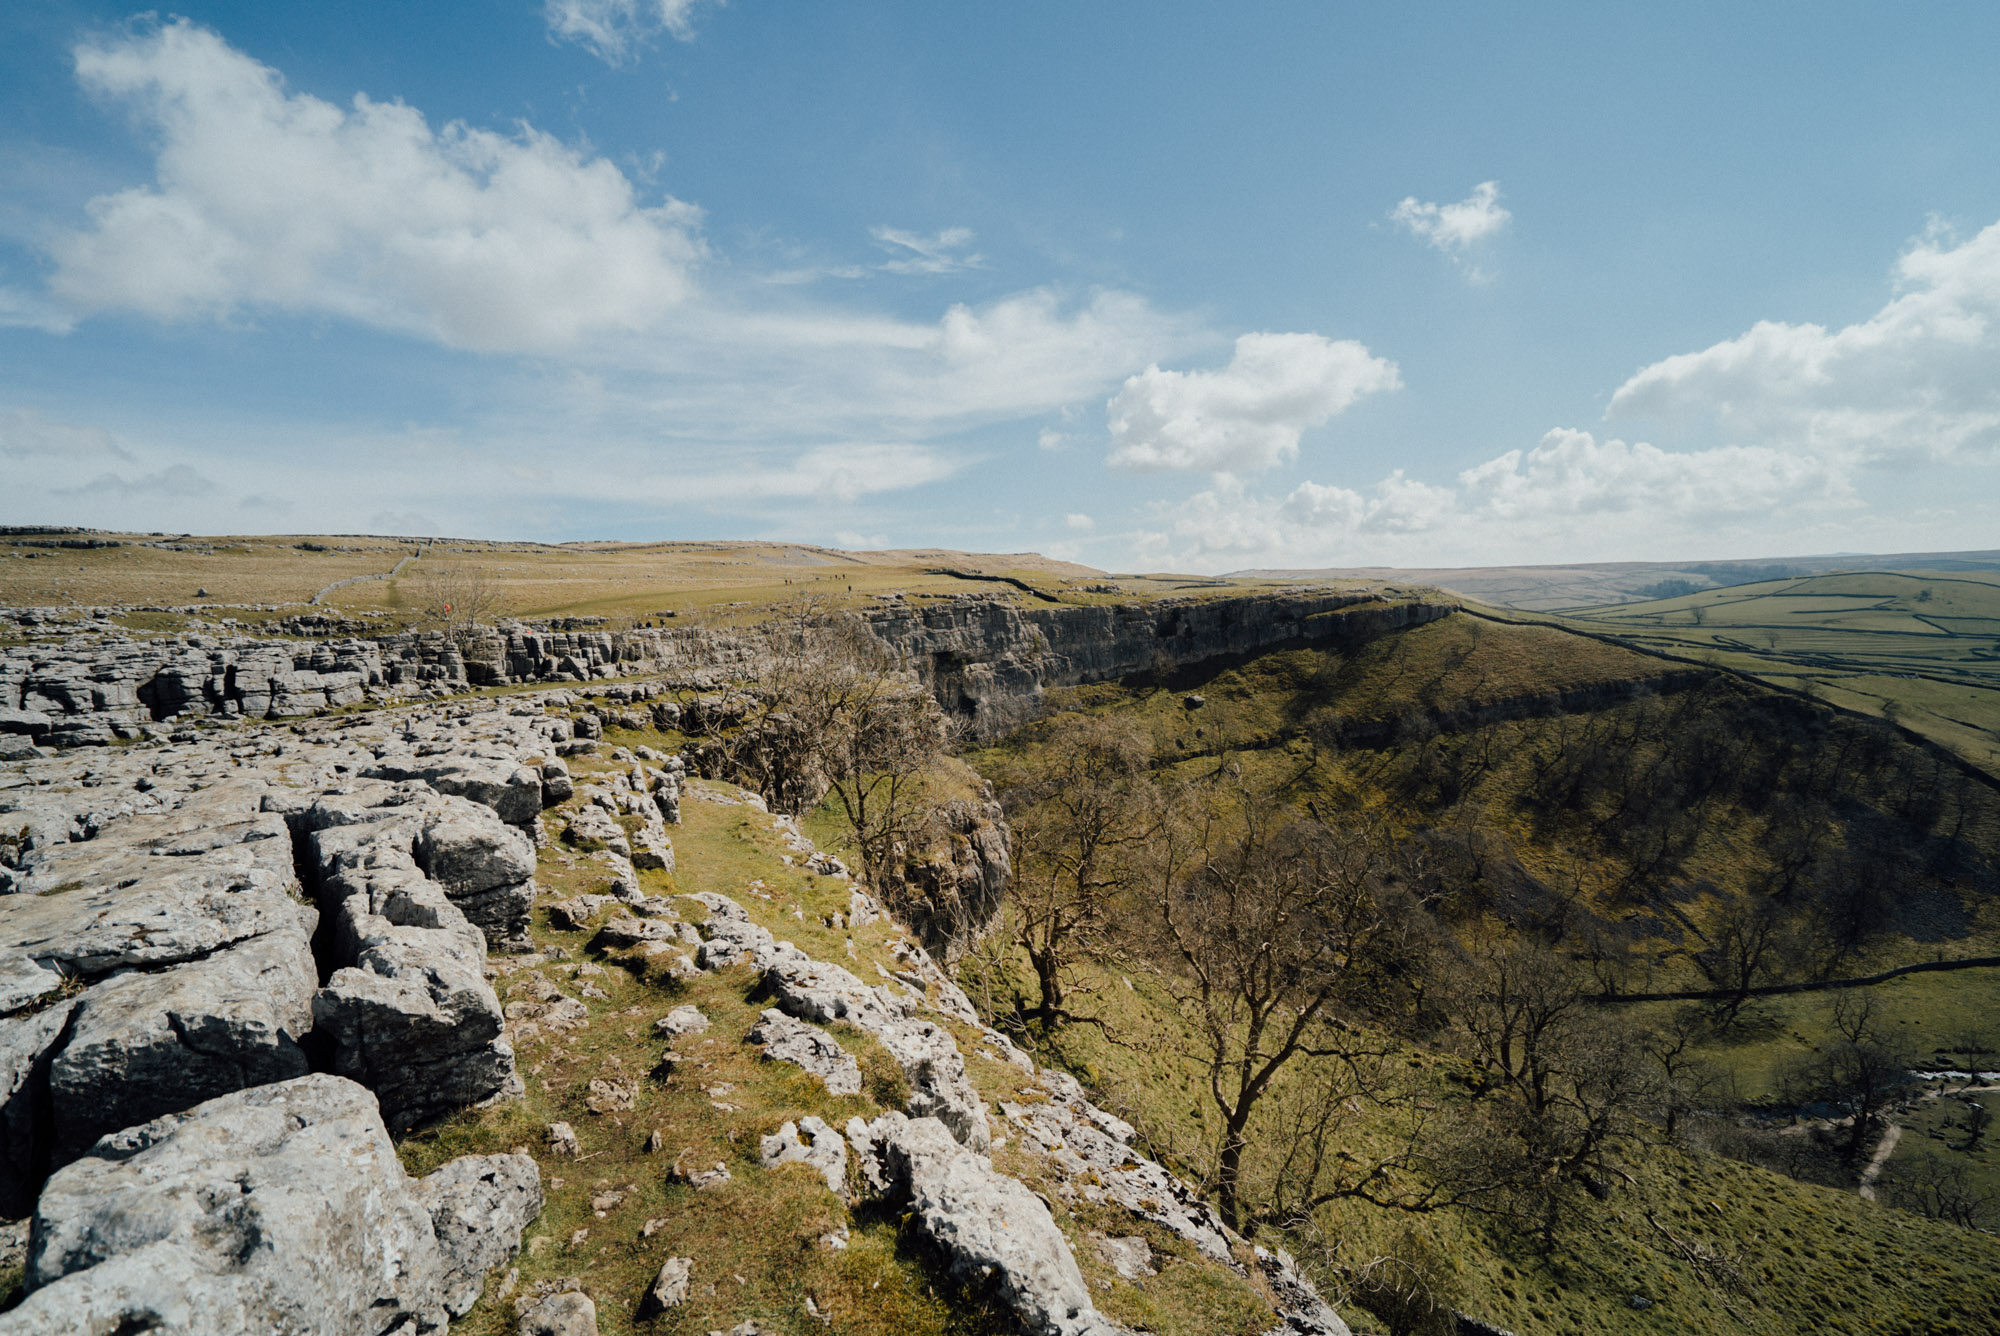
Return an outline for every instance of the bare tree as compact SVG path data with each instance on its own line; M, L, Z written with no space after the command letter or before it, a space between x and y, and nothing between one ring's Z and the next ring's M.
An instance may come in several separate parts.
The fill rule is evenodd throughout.
M1250 1222L1243 1195L1243 1160L1253 1115L1287 1064L1303 1056L1339 1059L1348 1049L1326 1025L1349 966L1386 927L1369 879L1370 842L1355 831L1335 831L1313 821L1275 827L1266 806L1253 800L1237 803L1229 834L1222 833L1217 802L1198 803L1192 816L1165 823L1153 837L1154 877L1148 896L1160 978L1194 1032L1197 1058L1206 1069L1208 1092L1221 1121L1213 1177L1219 1211L1233 1229Z
M1461 1048L1485 1076L1485 1087L1468 1112L1463 1129L1461 1163L1498 1180L1491 1201L1505 1202L1505 1212L1535 1226L1548 1247L1578 1189L1602 1197L1612 1180L1624 1176L1617 1151L1640 1133L1640 1114L1655 1102L1655 1084L1647 1069L1640 1036L1589 1000L1595 988L1585 971L1538 942L1518 940L1484 946L1454 964L1444 1003L1455 1024Z
M1010 898L1011 935L1027 956L1037 978L1038 1003L1028 1016L1050 1026L1073 1018L1065 1006L1077 962L1098 952L1117 911L1120 894L1134 881L1133 852L1155 823L1156 812L1146 790L1150 744L1132 724L1082 715L1059 717L1031 782L1007 794L1013 839L1015 879Z
M1786 1100L1800 1106L1823 1103L1840 1110L1848 1119L1846 1135L1839 1150L1850 1163L1858 1161L1880 1119L1911 1085L1910 1068L1915 1057L1901 1045L1878 1035L1872 1025L1872 1006L1850 1004L1834 1016L1835 1033L1819 1049L1796 1060L1783 1074L1781 1085Z
M1665 1023L1651 1028L1643 1037L1644 1051L1652 1066L1656 1083L1654 1109L1668 1137L1676 1136L1682 1119L1709 1107L1726 1086L1725 1078L1697 1054L1696 1044L1711 1028L1708 1014L1698 1005L1689 1005L1676 1010Z
M1728 1028L1752 997L1754 988L1779 978L1794 956L1796 943L1775 899L1745 897L1729 902L1718 917L1709 948L1697 957L1697 962L1717 988L1729 990L1730 995L1716 1004L1718 1028Z
M931 806L925 788L927 774L944 753L951 733L948 719L914 675L901 671L860 619L813 603L800 607L769 630L774 659L765 679L768 707L761 722L735 739L731 755L781 811L801 812L832 792L846 819L866 878L875 883L888 874L928 824Z
M417 561L417 582L420 615L426 624L446 631L459 640L492 617L501 605L499 589L483 567L462 560L431 557Z
M1927 1151L1890 1162L1882 1176L1883 1195L1891 1204L1927 1217L1971 1228L1988 1229L2000 1218L2000 1197L1976 1181L1964 1162Z

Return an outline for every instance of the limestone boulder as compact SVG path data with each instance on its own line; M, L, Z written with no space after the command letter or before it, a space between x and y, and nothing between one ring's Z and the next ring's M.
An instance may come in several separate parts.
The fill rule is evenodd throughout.
M475 1303L488 1273L514 1256L525 1228L539 1216L545 1201L538 1168L531 1156L516 1154L465 1156L452 1161L413 1185L414 1193L430 1218L443 1262L443 1294L445 1306L454 1316L465 1314Z
M863 1175L892 1203L908 1208L918 1229L942 1252L953 1275L974 1281L989 1277L1030 1336L1112 1336L1120 1330L1096 1312L1084 1279L1068 1243L1042 1201L1020 1181L995 1171L986 1157L968 1149L938 1120L888 1113L868 1123L852 1118L846 1135L867 1162Z
M244 1090L106 1137L49 1181L36 1207L23 1303L0 1317L0 1336L66 1336L131 1331L243 1336L282 1332L308 1336L439 1330L478 1290L467 1268L511 1253L540 1188L526 1157L480 1157L484 1163L413 1184L402 1169L369 1091L339 1077L320 1074ZM451 1243L441 1246L433 1212L444 1215ZM524 1162L497 1168L493 1158Z
M530 825L543 806L543 778L539 769L525 766L510 758L455 754L447 756L415 757L386 757L362 772L365 777L392 780L420 780L439 793L463 797L487 807L510 825Z
M786 1121L776 1133L760 1139L760 1162L765 1169L772 1170L789 1163L803 1163L824 1179L830 1191L845 1198L848 1145L842 1135L818 1117L809 1115L796 1122Z
M766 1060L792 1063L822 1082L830 1093L835 1095L858 1094L862 1086L857 1061L824 1031L775 1009L766 1009L748 1036L749 1042L762 1045Z
M56 1133L55 1164L67 1163L103 1135L248 1086L278 1082L306 1074L310 1066L298 1041L312 1028L312 997L319 978L304 934L266 934L157 973L122 973L87 990L78 1000L62 1048L51 1060L47 1086Z

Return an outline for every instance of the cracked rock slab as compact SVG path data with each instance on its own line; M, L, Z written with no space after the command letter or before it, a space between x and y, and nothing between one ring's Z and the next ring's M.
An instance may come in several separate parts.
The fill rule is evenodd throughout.
M859 1094L861 1087L861 1077L857 1061L831 1037L817 1027L795 1019L775 1009L766 1009L748 1036L749 1042L763 1045L763 1056L768 1060L792 1063L819 1080L834 1095Z
M81 1336L120 1331L153 1331L221 1336L438 1330L478 1286L468 1267L512 1253L530 1205L539 1209L538 1171L523 1157L488 1157L415 1184L404 1173L369 1092L336 1076L315 1075L235 1093L106 1138L50 1180L36 1208L25 1301L0 1317L0 1336ZM445 1214L450 1242L441 1246L431 1207Z
M1031 1336L1115 1336L1121 1330L1096 1312L1085 1281L1066 1240L1042 1201L1021 1182L995 1171L987 1158L962 1146L940 1121L888 1113L864 1125L858 1117L849 1121L846 1134L866 1164L864 1176L894 1202L908 1205L919 1229L947 1256L952 1274L971 1280L991 1275L1005 1301Z

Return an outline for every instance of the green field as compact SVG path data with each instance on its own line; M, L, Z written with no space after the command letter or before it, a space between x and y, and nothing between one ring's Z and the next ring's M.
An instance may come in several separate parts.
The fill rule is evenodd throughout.
M1671 599L1588 608L1557 614L1503 613L1507 618L1545 621L1647 650L1710 663L1871 716L1885 717L2000 776L2000 576L1984 573L1860 572L1816 576L1715 589Z

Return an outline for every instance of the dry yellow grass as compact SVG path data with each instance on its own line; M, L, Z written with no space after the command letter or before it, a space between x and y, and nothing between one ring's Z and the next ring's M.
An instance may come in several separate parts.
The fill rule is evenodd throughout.
M1284 587L1279 580L1228 580L1167 574L1109 576L1095 569L1030 553L977 554L938 549L853 552L800 544L750 541L549 544L340 536L197 537L150 534L90 534L119 542L114 548L74 549L39 546L74 534L0 535L0 606L140 606L303 604L339 580L385 575L412 554L421 554L397 579L365 579L329 593L326 610L381 613L398 624L414 619L425 600L424 571L439 563L475 567L496 592L496 615L528 618L605 617L616 626L689 615L724 620L807 598L846 608L871 604L881 594L902 593L918 599L974 592L1067 603L1100 603L1173 596L1207 596Z

